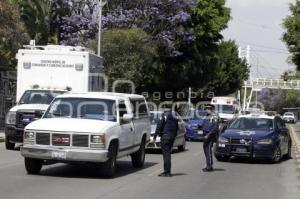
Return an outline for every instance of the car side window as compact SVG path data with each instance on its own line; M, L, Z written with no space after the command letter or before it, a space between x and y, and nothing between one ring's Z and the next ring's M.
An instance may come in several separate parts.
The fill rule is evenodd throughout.
M141 117L148 116L148 111L146 103L144 100L131 100L133 99L130 100L134 116L134 117L138 118Z
M126 105L124 101L120 101L118 107L119 105L119 115L121 119L125 113L126 115L127 113Z

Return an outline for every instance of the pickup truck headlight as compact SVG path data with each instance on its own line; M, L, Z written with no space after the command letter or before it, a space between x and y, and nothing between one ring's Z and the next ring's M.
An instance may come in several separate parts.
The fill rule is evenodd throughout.
M91 143L96 143L94 144L101 143L105 143L105 136L103 135L92 135L91 138Z
M33 132L28 132L30 131L24 133L24 144L34 144L35 138L35 133Z
M229 139L224 137L219 137L218 142L221 143L225 143L223 144L228 143L229 143Z
M6 116L6 124L11 125L15 125L16 123L16 112L10 111L9 111Z
M268 145L272 144L273 140L272 142L272 139L264 139L257 141L257 144Z

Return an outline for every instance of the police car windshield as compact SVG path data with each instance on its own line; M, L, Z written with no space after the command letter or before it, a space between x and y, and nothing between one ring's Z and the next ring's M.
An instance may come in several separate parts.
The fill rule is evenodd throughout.
M158 122L162 114L163 113L157 112L150 112L150 120L152 125L156 125Z
M50 106L45 114L44 118L73 118L90 119L97 120L112 121L116 121L115 100L97 99L75 98L56 98Z
M233 105L215 105L215 112L219 113L232 114L234 113L235 109Z
M273 130L273 121L272 119L264 118L237 118L232 122L228 128L229 129L249 130L257 130L268 131Z
M63 91L54 91L36 90L29 90L25 91L19 102L19 104L50 104L55 97L64 93Z

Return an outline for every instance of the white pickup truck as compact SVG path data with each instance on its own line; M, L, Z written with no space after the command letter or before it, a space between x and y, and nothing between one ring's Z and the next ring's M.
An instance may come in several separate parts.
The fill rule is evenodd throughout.
M139 95L122 94L114 93L89 93L85 94L67 94L56 97L40 120L35 121L26 126L24 133L24 142L20 152L25 159L25 167L28 174L38 174L44 164L63 162L74 162L103 163L101 171L107 177L113 177L115 171L116 159L124 156L131 155L133 166L138 168L144 166L145 154L145 146L149 142L151 129L148 108L144 97Z

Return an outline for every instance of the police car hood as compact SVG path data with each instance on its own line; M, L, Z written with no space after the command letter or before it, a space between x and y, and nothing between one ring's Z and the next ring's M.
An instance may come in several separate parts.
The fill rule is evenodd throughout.
M204 122L204 120L200 119L196 119L198 120L189 120L189 124L192 126L202 126Z
M251 139L256 140L263 139L267 137L269 137L275 132L272 130L268 130L270 131L264 130L249 130L227 129L222 135L223 137L228 138L245 139Z
M30 124L26 126L25 130L47 131L64 132L79 132L98 133L103 133L108 129L116 126L117 124L116 122L104 121L87 119L65 118L44 118L46 119L41 119L31 123Z
M17 105L10 109L10 111L14 112L18 111L31 112L31 111L34 112L36 110L46 111L49 106L48 104L19 104L21 105Z

